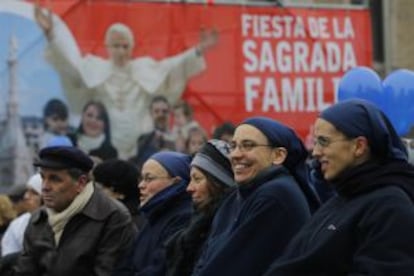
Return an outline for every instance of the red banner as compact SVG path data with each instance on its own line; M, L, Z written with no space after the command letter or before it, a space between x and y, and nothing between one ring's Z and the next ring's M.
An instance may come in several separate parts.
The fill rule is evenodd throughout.
M234 5L214 5L174 3L155 3L112 1L53 1L52 9L62 17L72 32L83 54L92 53L105 57L107 55L104 43L105 30L114 22L121 22L131 27L135 36L134 56L149 56L159 59L179 53L197 43L200 28L215 28L219 33L219 43L206 54L207 69L188 83L184 96L195 109L195 116L209 132L217 125L226 120L237 123L249 116L258 115L268 116L290 125L304 138L308 135L310 127L318 113L336 100L335 92L338 81L345 71L357 65L371 66L372 60L371 28L369 11L364 9L340 9L269 7L258 7Z

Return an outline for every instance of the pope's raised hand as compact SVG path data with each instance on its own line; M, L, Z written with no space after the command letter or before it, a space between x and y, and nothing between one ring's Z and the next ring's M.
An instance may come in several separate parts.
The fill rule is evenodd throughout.
M49 8L45 10L40 7L38 2L37 2L34 7L34 16L38 25L43 31L48 38L50 37L52 30L53 27L52 14Z
M204 30L206 29L201 29L200 34L200 41L198 47L198 51L199 49L200 53L203 53L212 47L217 44L218 38L218 33L216 29Z

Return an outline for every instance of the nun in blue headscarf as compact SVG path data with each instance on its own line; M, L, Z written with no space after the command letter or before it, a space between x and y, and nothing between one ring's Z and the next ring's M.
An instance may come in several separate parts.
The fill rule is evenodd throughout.
M186 191L190 178L190 168L191 156L177 152L163 151L151 156L144 164L141 171L142 178L138 186L140 193L140 210L147 220L138 235L132 250L120 265L118 270L114 275L165 275L165 249L164 244L169 237L176 232L187 226L190 220L192 212L192 203L191 198Z
M311 220L294 239L282 257L276 261L266 275L297 275L302 274L315 275L411 275L414 270L414 187L414 167L408 163L406 150L389 120L379 108L365 100L348 100L334 105L323 111L316 121L314 130L315 144L312 155L321 163L321 172L328 183L338 192L314 214Z
M236 129L230 145L230 156L237 189L228 196L222 204L217 212L204 250L196 265L193 275L260 275L264 273L273 260L281 255L289 241L310 218L311 214L319 205L318 199L307 181L306 166L307 151L293 130L274 120L263 117L253 117L242 122Z

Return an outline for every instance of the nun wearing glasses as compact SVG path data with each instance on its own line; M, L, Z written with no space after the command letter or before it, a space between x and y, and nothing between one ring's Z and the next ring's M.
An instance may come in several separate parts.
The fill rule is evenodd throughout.
M280 256L290 240L310 218L312 212L318 208L320 202L307 181L308 177L306 167L307 152L303 144L293 130L271 119L263 117L253 117L242 122L236 129L230 145L230 157L235 180L237 187L225 200L217 212L214 220L202 254L197 262L193 275L244 275L249 276L262 275L274 260Z
M326 181L335 188L336 194L319 209L291 242L283 256L274 263L266 275L413 275L414 267L414 167L408 163L406 150L400 138L384 113L374 105L364 100L348 100L334 105L323 111L316 121L314 130L315 144L313 155L321 163L321 171Z
M144 215L146 220L141 231L139 232L134 244L129 253L125 258L114 275L142 275L150 276L165 275L166 252L164 244L173 234L187 226L190 220L192 212L192 203L191 198L186 191L190 178L190 166L191 156L177 152L163 151L154 154L145 162L142 168L141 173L142 178L138 185L140 192L140 211Z

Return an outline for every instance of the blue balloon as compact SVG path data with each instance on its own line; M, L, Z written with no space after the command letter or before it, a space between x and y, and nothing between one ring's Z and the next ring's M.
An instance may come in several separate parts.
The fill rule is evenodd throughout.
M386 114L389 118L399 135L405 135L410 129L414 122L414 72L404 69L399 69L387 76L383 82L385 98L387 105L385 111Z
M384 97L384 93L381 79L376 72L369 68L360 66L361 67L355 67L346 72L342 78L339 83L338 90L338 101L342 101L355 98L364 99L373 103L383 110L384 110L385 106Z

